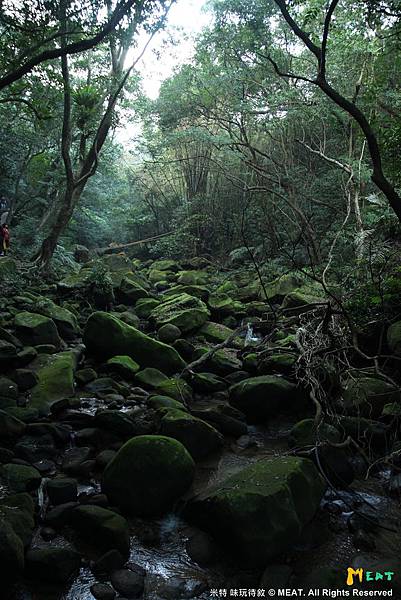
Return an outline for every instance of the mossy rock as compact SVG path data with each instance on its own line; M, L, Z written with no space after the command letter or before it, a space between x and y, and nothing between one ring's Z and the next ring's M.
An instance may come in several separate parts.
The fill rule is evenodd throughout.
M297 411L297 393L296 386L282 377L271 375L265 375L246 379L230 387L229 391L230 395L229 400L231 405L243 412L250 422L262 422L277 414L287 411L292 408Z
M0 479L3 485L4 485L13 493L18 493L36 490L39 486L42 478L38 470L31 466L9 463L0 466Z
M171 408L163 410L164 414L161 420L160 429L160 434L176 439L182 443L195 460L203 458L209 454L218 451L223 446L223 438L221 434L208 423L198 418L194 417L188 413L182 410Z
M24 311L17 314L15 318L15 323L16 331L18 336L24 344L35 346L43 344L49 344L53 345L57 348L60 348L61 344L61 340L58 333L57 328L53 320L45 316L30 312Z
M163 260L158 260L152 263L152 269L160 271L168 271L177 272L180 268L179 264L175 260L167 259L161 259Z
M75 508L71 513L69 523L77 532L80 537L86 542L104 552L115 549L124 557L128 556L130 547L129 526L125 518L118 514L110 510L97 506L88 505Z
M143 367L153 367L157 365L166 374L182 371L186 364L175 349L152 338L105 312L96 312L89 317L84 332L84 342L89 353L102 360L106 360L114 356L121 355L129 356Z
M43 361L40 367L37 371L38 383L32 390L29 407L38 409L40 416L48 416L56 407L60 407L68 404L68 398L72 397L75 393L74 378L74 373L76 365L76 356L71 350L61 353L44 357L37 359Z
M140 385L145 387L154 389L158 387L163 385L163 383L168 382L169 378L163 373L157 369L150 367L140 371L136 375L136 382Z
M23 423L20 419L8 412L10 408L5 411L0 409L0 439L10 439L21 436L24 432L26 427L24 421Z
M210 279L210 274L204 271L198 271L181 271L178 273L177 282L183 285L204 285L208 283Z
M213 354L202 366L209 371L216 374L216 375L225 376L237 371L241 370L242 365L241 360L237 357L236 353L227 348L216 350Z
M297 361L297 357L295 354L285 353L276 353L261 359L258 363L258 373L263 374L278 373L286 375L290 374L292 372Z
M100 259L97 260L108 268L112 272L120 272L122 271L127 272L131 272L133 267L132 262L129 257L122 253L112 253L105 255Z
M382 414L382 416L396 417L399 418L401 417L401 403L395 402L396 403L391 403L387 404L383 407Z
M178 327L170 323L166 323L160 327L157 333L158 337L161 342L171 344L173 343L182 336L182 332Z
M148 435L136 437L128 441L108 464L103 474L102 487L103 492L107 495L111 503L130 514L149 517L162 514L171 508L174 502L189 489L194 476L195 468L193 460L188 452L180 442L169 437Z
M35 506L32 496L28 493L19 493L7 496L0 500L0 522L4 519L11 525L14 531L21 540L24 546L27 547L30 542L35 526L35 521L34 517L35 513Z
M171 298L163 302L152 311L149 318L154 322L157 327L168 324L174 325L180 329L184 333L197 329L204 324L210 315L206 305L198 298L193 297L186 294L182 294Z
M39 419L39 413L37 409L28 407L22 407L19 406L15 407L11 407L6 409L7 414L24 423L27 424L34 422ZM20 425L17 426L20 427Z
M240 302L234 299L228 295L224 293L214 293L209 296L208 305L213 314L221 318L227 316L235 315L235 316L245 314L244 305Z
M186 381L181 378L177 377L173 377L163 381L157 386L156 390L158 394L170 397L181 402L189 402L192 397L192 390L190 385Z
M163 296L166 297L176 296L185 293L191 296L196 297L206 302L210 294L210 291L207 287L198 285L187 285L181 284L179 285L175 285L164 292Z
M321 295L317 295L318 290L312 289L309 287L305 286L300 288L299 288L290 293L286 295L282 303L282 308L287 309L307 308L308 306L317 304L321 304L328 301Z
M119 288L117 294L119 301L125 304L134 305L140 298L149 298L149 293L139 282L135 280L130 276L125 276L122 280Z
M151 269L149 272L148 277L149 281L154 284L162 282L174 281L176 279L176 275L173 271L163 270L163 271L155 269Z
M215 344L219 344L225 342L229 337L233 335L234 330L221 324L208 321L197 331L197 335L200 335L204 337L206 341ZM244 345L244 341L239 337L235 337L231 343L231 347L242 349Z
M287 273L264 285L268 299L276 301L282 299L287 295L291 293L297 289L301 286L303 282L303 278L299 274L295 273ZM264 290L260 288L260 298L264 301Z
M147 319L150 315L153 309L157 307L161 301L153 298L142 298L136 302L135 307L135 311L137 315L140 319Z
M100 410L95 417L95 425L100 428L109 432L124 440L128 439L136 434L136 429L134 423L127 414L118 410Z
M225 390L228 386L226 382L221 378L211 373L204 372L202 373L194 373L191 380L191 385L196 392L207 394L212 394L221 391Z
M0 408L2 409L13 406L16 406L16 401L18 397L18 388L17 384L13 381L5 377L0 377Z
M106 371L108 372L115 373L128 380L134 380L136 375L140 369L140 365L129 356L115 356L107 361L106 366Z
M80 330L76 316L69 310L56 304L51 300L41 297L35 304L35 311L40 314L52 319L56 325L59 335L67 340L71 340L78 336Z
M159 395L155 395L150 397L147 403L150 407L156 410L167 408L171 408L181 410L186 410L183 404L179 401L167 396Z
M344 382L342 396L345 407L349 414L353 415L358 414L362 416L374 418L380 416L385 405L394 402L400 402L401 399L399 389L390 383L379 378L357 374Z
M401 356L401 321L397 321L391 325L388 329L387 334L387 342L389 347L391 351L398 356Z
M288 443L290 448L298 447L299 448L306 446L314 446L318 442L330 442L337 443L341 442L341 433L334 427L327 423L321 423L317 429L313 419L305 419L293 425L295 426L290 431Z
M185 516L212 534L228 552L235 553L236 558L253 567L262 567L273 558L290 549L300 539L303 529L312 519L319 506L325 486L313 462L307 459L289 456L280 458L261 460L224 481L213 490L205 492L186 507Z

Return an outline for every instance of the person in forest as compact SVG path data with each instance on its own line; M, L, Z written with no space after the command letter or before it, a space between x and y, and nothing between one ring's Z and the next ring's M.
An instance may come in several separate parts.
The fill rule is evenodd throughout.
M8 226L5 222L1 227L0 231L1 253L2 256L6 256L9 250L10 244L10 234Z

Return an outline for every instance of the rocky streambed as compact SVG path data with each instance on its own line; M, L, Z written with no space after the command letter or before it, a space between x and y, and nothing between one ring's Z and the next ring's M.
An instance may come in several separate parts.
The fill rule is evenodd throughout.
M269 282L267 301L251 271L217 272L206 260L139 262L117 254L88 262L56 284L19 291L11 298L1 299L0 362L3 374L0 378L0 557L5 575L2 592L5 598L38 599L145 598L149 600L208 598L220 590L246 597L263 597L262 590L281 587L344 588L347 566L395 572L393 587L400 596L398 551L400 540L398 413L400 399L396 373L384 378L365 365L351 366L340 373L336 385L322 377L330 392L330 406L323 406L323 417L316 428L314 406L299 368L301 350L296 338L308 311L314 316L326 301L321 291L290 275ZM388 353L398 354L397 323L388 332Z

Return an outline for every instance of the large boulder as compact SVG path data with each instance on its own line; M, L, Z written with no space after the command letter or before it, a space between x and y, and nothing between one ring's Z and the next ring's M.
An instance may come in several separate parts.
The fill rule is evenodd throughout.
M56 304L48 298L40 298L35 305L35 310L36 312L53 320L56 326L60 336L67 340L74 339L79 333L79 328L77 320L74 314L67 309Z
M20 574L24 567L24 548L30 543L35 524L34 517L34 504L30 494L22 493L6 497L0 500L0 559L2 567L2 574L3 580L9 582L14 579Z
M200 459L211 453L219 450L223 444L223 437L216 429L201 419L194 417L184 410L170 408L162 409L164 414L161 420L160 429L161 434L176 439L182 443L195 460Z
M41 476L38 470L33 467L21 464L8 463L0 466L0 481L5 486L13 493L18 493L36 490L40 486L41 480Z
M229 398L230 404L244 413L249 421L256 422L265 420L281 412L286 411L292 407L296 410L297 394L296 386L282 377L271 375L265 375L246 379L232 386L229 391L230 395Z
M24 344L33 346L45 344L49 344L53 345L57 348L60 348L61 344L61 340L58 333L57 328L54 322L51 318L35 313L24 311L17 314L15 318L15 327L18 336Z
M71 351L66 351L61 353L49 356L42 356L38 358L39 363L39 367L37 371L38 383L33 387L31 396L30 405L31 408L36 408L41 416L48 416L54 408L68 402L68 398L72 397L75 391L74 386L74 372L76 364L76 355Z
M164 373L174 373L185 369L185 363L174 348L151 338L133 327L126 324L105 312L95 312L88 319L84 332L84 342L89 352L99 359L106 360L118 355L124 355L129 356L143 367L159 367Z
M313 462L307 459L290 456L268 460L261 460L224 481L214 489L206 491L189 504L186 510L187 517L209 532L232 554L238 559L253 567L264 567L269 560L285 551L298 541L304 528L312 519L319 505L325 486Z
M184 293L170 298L152 310L150 316L151 320L155 323L157 327L168 324L174 325L185 333L200 327L206 322L210 315L207 307L203 301L196 297Z
M102 489L112 503L128 513L140 516L149 516L158 515L169 509L172 505L191 485L194 475L195 466L193 460L183 445L176 440L163 436L146 435L135 437L128 441L108 464L103 475Z

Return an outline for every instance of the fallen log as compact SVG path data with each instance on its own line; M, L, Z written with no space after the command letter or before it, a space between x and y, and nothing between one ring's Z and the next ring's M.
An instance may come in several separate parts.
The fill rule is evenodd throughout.
M110 254L115 252L119 252L133 246L139 245L159 240L160 239L171 235L175 232L170 231L170 232L165 233L155 236L119 245L111 246L99 248L93 250L99 255Z

